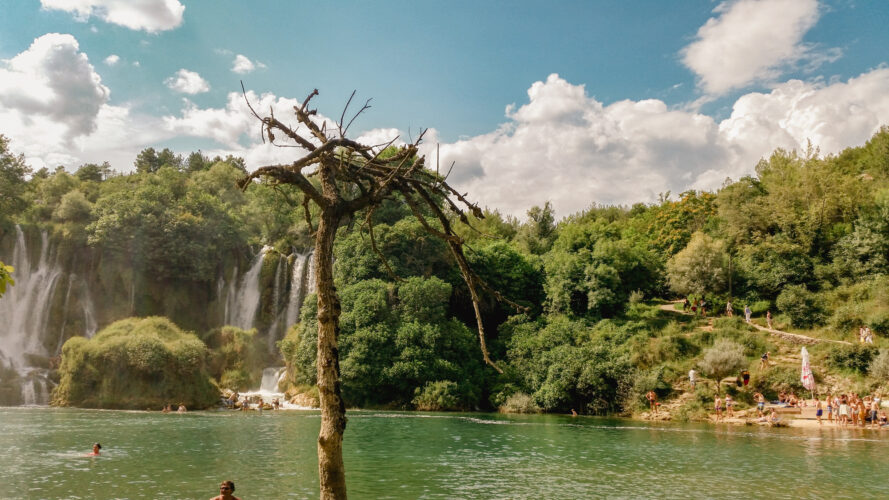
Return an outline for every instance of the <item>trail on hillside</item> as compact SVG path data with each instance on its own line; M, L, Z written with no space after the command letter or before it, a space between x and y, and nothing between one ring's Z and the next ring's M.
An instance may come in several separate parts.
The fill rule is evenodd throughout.
M757 324L751 321L749 324L758 330L762 331L791 343L798 344L816 344L822 342L833 343L847 345L851 345L851 342L839 340L825 339L820 339L798 334L783 331L775 329L771 329ZM692 316L692 314L675 308L675 305L681 303L681 301L674 301L669 303L660 305L659 308L665 311L688 316ZM710 323L705 328L712 329L712 324L713 318L710 318Z

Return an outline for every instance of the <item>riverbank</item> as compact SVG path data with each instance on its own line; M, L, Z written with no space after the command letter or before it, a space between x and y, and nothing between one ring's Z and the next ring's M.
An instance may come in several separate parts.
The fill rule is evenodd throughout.
M851 425L841 425L835 420L829 421L825 410L820 423L817 419L815 407L810 400L807 407L791 408L774 405L767 405L763 414L767 416L773 407L779 418L776 427L789 427L805 429L823 429L830 428L854 430L855 429L879 432L889 431L889 425L872 428L869 423L865 426ZM735 426L758 426L769 427L769 423L761 418L754 407L741 410L735 410L732 417L724 417L717 419L715 414L711 414L705 419L695 419L694 422L708 423L717 425L721 424ZM650 412L644 412L630 417L635 420L648 421L675 422L674 413L669 405L664 405L664 410L659 410L657 414Z

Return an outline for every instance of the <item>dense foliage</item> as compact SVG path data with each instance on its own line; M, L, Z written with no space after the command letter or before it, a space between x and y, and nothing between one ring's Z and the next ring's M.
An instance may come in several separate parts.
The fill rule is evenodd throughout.
M340 355L346 404L434 409L464 409L509 406L526 411L570 411L601 413L636 409L649 389L665 397L674 392L692 366L715 378L756 364L759 354L775 346L740 321L719 321L702 331L702 320L682 319L644 303L666 298L706 299L708 312L722 313L730 299L736 313L750 305L755 318L770 310L776 326L826 338L851 340L860 325L868 324L877 336L877 347L825 345L812 349L813 362L879 384L888 358L877 349L889 347L882 337L889 333L889 130L885 127L862 146L824 157L816 151L776 151L756 165L755 174L727 182L716 192L687 191L672 199L668 192L656 203L628 207L595 205L557 221L550 204L530 208L524 221L489 210L484 219L470 218L477 230L461 229L469 260L480 277L528 310L521 313L487 293L482 295L482 313L492 354L504 370L502 376L482 366L469 294L443 243L427 233L402 202L389 201L373 213L375 252L361 214L341 228L335 249L335 280L342 304ZM118 261L133 269L133 281L192 291L212 289L224 266L243 261L262 243L286 253L309 247L310 224L300 212L301 195L287 186L254 183L244 192L234 185L246 167L240 158L207 158L198 152L182 157L167 150L144 150L136 160L136 174L118 175L107 165L84 165L74 172L42 170L32 173L0 135L0 231L8 233L12 223L50 228L56 238L97 251L106 262ZM204 335L216 352L209 357L209 372L227 387L243 387L263 362L249 333L223 329ZM314 383L316 309L310 296L300 318L280 345L292 385L306 389ZM769 395L779 387L794 388L792 370L781 367L752 381ZM90 343L76 338L67 344L62 368L70 373L76 360L66 358ZM64 400L103 406L106 400L80 396ZM59 394L72 391L67 382Z
M207 351L206 345L192 333L184 332L165 318L152 317L143 319L131 318L118 321L108 326L91 339L75 337L65 342L60 369L60 382L53 394L53 404L61 406L136 409L158 409L167 404L184 404L192 408L207 408L218 401L218 390L208 374L206 365Z

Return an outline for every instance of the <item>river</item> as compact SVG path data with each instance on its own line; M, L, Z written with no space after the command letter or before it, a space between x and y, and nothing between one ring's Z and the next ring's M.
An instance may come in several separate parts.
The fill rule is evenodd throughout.
M401 498L453 499L457 498L566 499L589 498L758 498L889 498L889 433L851 429L775 429L694 424L657 424L615 419L547 415L447 414L350 411L344 446L349 496L356 499ZM42 408L0 408L0 498L209 498L217 493L220 480L231 479L237 484L236 495L245 499L318 498L316 439L321 418L316 411L192 412L185 414ZM100 457L85 457L96 440L104 446Z

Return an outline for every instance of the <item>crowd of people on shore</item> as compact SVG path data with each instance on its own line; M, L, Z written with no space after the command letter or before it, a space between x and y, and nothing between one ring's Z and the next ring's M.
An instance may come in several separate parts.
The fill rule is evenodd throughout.
M782 420L777 411L808 408L814 409L816 419L819 425L823 425L824 421L842 427L855 427L876 429L889 426L889 417L882 407L882 399L879 393L862 397L854 393L829 395L822 400L817 395L811 400L800 398L792 392L781 391L777 401L767 402L762 393L756 392L753 397L756 407L756 422L774 425ZM725 419L734 417L735 402L729 394L722 397L716 394L714 401L715 422L719 422Z

